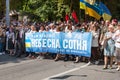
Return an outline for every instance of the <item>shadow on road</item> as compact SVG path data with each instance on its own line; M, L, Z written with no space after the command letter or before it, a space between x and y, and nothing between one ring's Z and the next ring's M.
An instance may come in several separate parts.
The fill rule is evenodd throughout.
M0 66L1 64L14 63L18 63L22 61L28 60L29 59L24 57L18 58L17 58L13 56L9 56L8 54L3 54L5 55L0 55Z
M50 78L50 80L55 80L53 79L58 80L64 79L63 80L73 76L76 77L87 77L87 75L66 75L62 76Z

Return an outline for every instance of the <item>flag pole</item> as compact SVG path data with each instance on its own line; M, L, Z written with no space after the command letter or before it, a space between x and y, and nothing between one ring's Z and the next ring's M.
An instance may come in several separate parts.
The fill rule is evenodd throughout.
M81 13L81 9L78 11L80 11L79 14L80 16L79 19L81 23L81 17L82 19ZM80 4L79 5L81 8Z
M9 11L10 5L9 4L9 0L6 0L6 24L8 28L10 25L10 18Z

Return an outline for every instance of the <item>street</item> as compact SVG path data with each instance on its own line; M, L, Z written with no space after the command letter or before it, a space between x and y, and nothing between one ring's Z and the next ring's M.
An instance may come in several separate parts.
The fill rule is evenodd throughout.
M110 0L112 1L106 0L0 0L0 80L120 80L120 10L120 0Z
M101 65L91 65L88 63L81 62L77 64L74 64L73 61L71 61L65 62L61 60L57 62L53 61L55 60L47 59L42 59L44 60L37 59L19 58L12 57L7 55L0 55L0 80L120 80L120 71L116 71L115 68L117 66L113 65L114 69L109 69L105 70L101 69L103 68L103 64Z

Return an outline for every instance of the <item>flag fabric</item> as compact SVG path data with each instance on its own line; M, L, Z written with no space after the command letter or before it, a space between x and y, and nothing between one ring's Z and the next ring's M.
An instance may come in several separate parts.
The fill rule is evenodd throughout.
M93 4L97 1L95 0L85 0L86 2L92 5L95 5Z
M101 1L99 4L100 9L101 7L102 12L102 16L104 20L110 20L112 16L109 10L106 5L104 5Z
M69 15L67 14L66 13L65 17L66 23L69 19Z
M84 0L80 0L80 9L86 9L85 1Z
M77 16L76 12L74 10L72 13L72 18L74 19L75 23L78 23L79 22Z
M25 46L28 48L29 47L31 47L31 44L26 42Z
M101 18L102 14L102 12L98 4L95 2L97 0L93 0L91 4L90 1L91 0L80 0L80 9L84 9L85 10L85 14L87 14L92 17L96 18L98 20Z
M25 43L26 41L25 46L29 48L30 46L31 48L31 45L30 40L26 40Z
M98 20L101 18L102 12L98 5L96 4L92 5L88 3L86 3L86 10L89 16L91 16L97 19Z
M85 14L89 14L88 13L86 9L86 0L80 0L80 9L81 9L85 10Z
M97 19L98 21L102 16L104 20L110 20L112 16L109 10L106 5L104 5L101 1L99 4L95 1L97 0L80 0L80 9L84 9L85 10L85 14L89 14L88 15L93 17Z

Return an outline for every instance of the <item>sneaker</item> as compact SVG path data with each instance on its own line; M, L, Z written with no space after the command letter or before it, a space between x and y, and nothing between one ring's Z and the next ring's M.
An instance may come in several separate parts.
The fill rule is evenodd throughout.
M40 56L39 56L35 59L40 59Z
M113 67L109 67L109 69L113 69Z
M103 70L109 69L108 68L108 66L106 65L104 65Z
M88 65L91 65L94 64L90 61L89 60Z
M37 59L43 60L43 57L39 56L38 55Z
M103 70L109 69L107 67L103 67Z
M98 65L99 63L99 61L95 61L95 64Z
M6 52L2 52L3 56L5 53Z
M119 71L120 71L120 70L119 66L116 70Z
M116 62L113 64L117 65L119 63Z
M32 57L30 53L27 57L30 58Z
M1 56L3 54L1 53L0 53Z
M35 56L31 56L31 59L35 59Z

